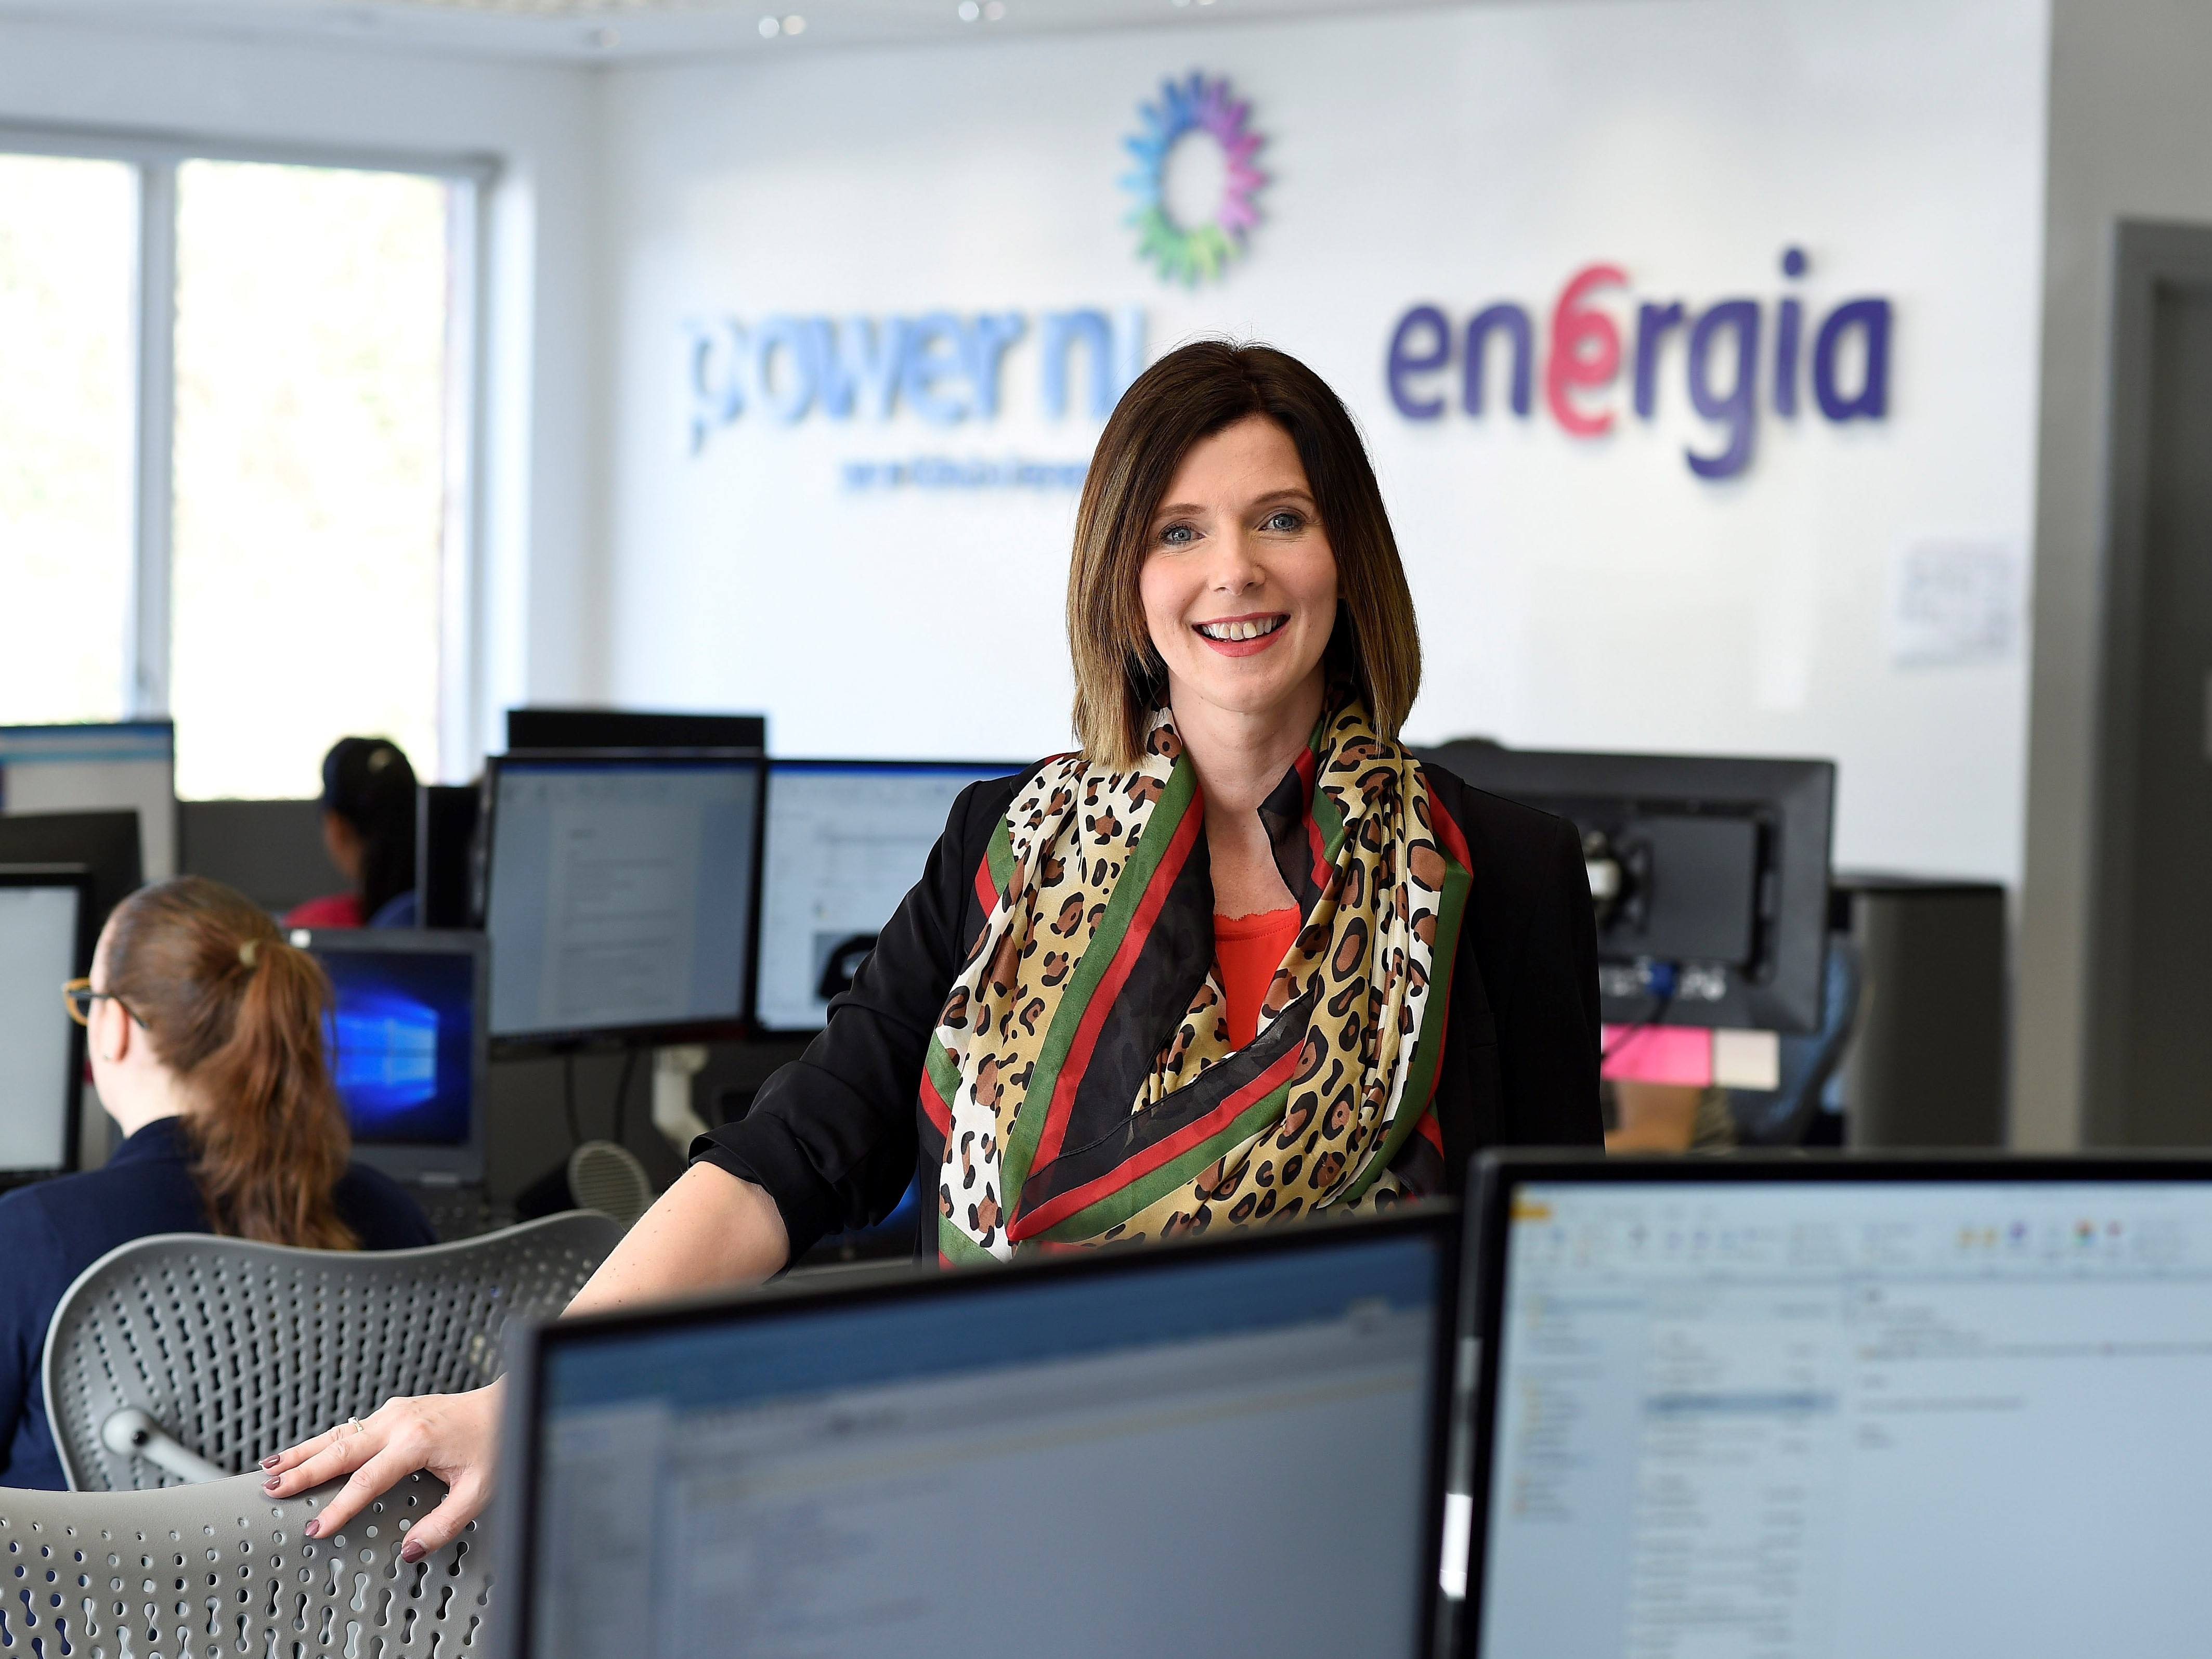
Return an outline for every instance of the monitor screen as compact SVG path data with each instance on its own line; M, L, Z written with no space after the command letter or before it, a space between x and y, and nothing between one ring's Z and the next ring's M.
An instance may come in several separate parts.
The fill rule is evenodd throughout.
M344 1103L356 1143L465 1143L471 1131L474 1027L474 963L465 956L380 951L328 954L321 958L335 990L335 1006L327 1024L333 1080Z
M2179 1653L2203 1644L2201 1561L2212 1443L2212 1172L2172 1179L1794 1179L1522 1181L1507 1194L1502 1280L1491 1288L1497 1348L1477 1617L1482 1659L1568 1654L1819 1655Z
M0 878L0 1174L56 1173L70 1163L70 1129L78 1100L76 1031L59 994L64 982L82 972L82 907L86 890L82 878L25 876Z
M962 790L980 779L1009 775L1018 766L989 763L907 763L777 760L771 764L764 837L757 1020L768 1030L811 1030L824 1024L830 995L849 981L851 968L923 872L929 852L944 833L951 807Z
M1415 1655L1434 1602L1434 1413L1448 1333L1449 1224L1443 1218L1380 1231L1321 1229L1287 1247L1120 1253L1115 1269L908 1278L903 1288L546 1334L536 1366L526 1652L545 1658L613 1653L823 1659L998 1650L1009 1630L1058 1659L1197 1651Z
M174 795L174 727L169 720L0 726L0 811L9 812L55 812L124 807L137 812L144 879L159 881L178 872L177 803Z
M746 1012L748 949L763 763L752 758L605 756L499 759L494 763L485 915L493 952L491 1032L496 1039L543 1040L734 1025Z
M405 929L293 930L291 940L317 957L335 994L325 1031L332 1079L347 1114L356 1157L397 1176L462 1182L482 1179L487 1035L483 1024L488 945L481 934Z

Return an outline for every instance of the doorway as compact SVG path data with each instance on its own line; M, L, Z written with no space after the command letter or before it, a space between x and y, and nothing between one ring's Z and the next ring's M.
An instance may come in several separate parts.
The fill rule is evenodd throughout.
M2212 1145L2212 227L2123 222L2117 237L2107 556L2091 942L2086 1138L2091 1145L2138 1147Z

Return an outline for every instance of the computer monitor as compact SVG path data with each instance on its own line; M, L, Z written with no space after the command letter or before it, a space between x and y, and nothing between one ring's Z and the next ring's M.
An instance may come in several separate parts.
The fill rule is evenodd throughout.
M79 1088L84 1064L82 1029L71 1020L59 993L64 981L88 973L93 946L91 876L82 866L0 866L0 1187L63 1173L76 1164L79 1133Z
M422 930L295 929L289 939L319 961L335 991L328 1035L332 1078L348 1115L356 1158L398 1177L434 1184L475 1183L483 1179L489 944L482 933Z
M480 925L482 920L472 914L472 900L482 790L478 785L452 786L433 785L418 787L416 883L418 924L425 928L458 928Z
M1479 789L1562 815L1583 833L1597 924L1603 1019L1623 1026L1653 1023L1808 1034L1819 1029L1822 1007L1835 769L1830 761L1529 751L1469 739L1420 752Z
M510 752L536 750L635 749L705 749L763 750L766 745L766 719L762 714L669 713L580 708L518 708L506 711L507 748Z
M1028 1649L1064 1659L1209 1652L1426 1656L1437 1606L1442 1425L1448 1392L1456 1218L1439 1206L1370 1221L1239 1231L1195 1242L1093 1251L991 1272L830 1274L725 1303L560 1321L530 1332L508 1373L502 1634L513 1659L629 1654L860 1659Z
M273 915L283 915L302 902L343 890L344 879L331 861L322 836L323 811L319 799L233 799L185 800L179 808L180 868L184 872L202 876L234 888Z
M2212 1160L1585 1160L1507 1158L1488 1166L1470 1239L1476 1320L1463 1352L1479 1355L1472 1570L1462 1630L1474 1659L1702 1653L1872 1655L2180 1653L2202 1646L2205 1474L2212 1462Z
M85 867L91 878L89 924L94 940L115 905L142 884L139 813L130 809L96 811L0 814L0 865L73 865Z
M805 1031L823 1027L830 998L844 985L906 893L921 879L930 850L943 835L953 801L970 783L1018 771L1018 764L988 762L776 760L770 762L763 857L755 1020L765 1030Z
M738 752L636 750L495 757L488 765L484 916L493 950L490 1031L495 1045L510 1051L603 1039L675 1042L738 1034L748 1009L751 909L756 884L763 760Z
M179 871L177 807L174 793L174 727L168 720L118 723L0 726L0 812L58 812L127 807L139 815L141 854L146 880L163 880Z

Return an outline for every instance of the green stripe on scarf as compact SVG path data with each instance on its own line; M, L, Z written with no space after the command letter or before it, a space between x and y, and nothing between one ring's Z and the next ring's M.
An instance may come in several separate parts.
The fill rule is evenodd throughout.
M1009 1218L1030 1170L1059 1077L1092 996L1115 960L1133 918L1149 890L1179 823L1196 798L1195 773L1187 756L1178 756L1162 794L1116 884L1098 927L1082 950L1049 1025L1002 1154L1003 1203Z
M1226 1152L1283 1116L1291 1085L1286 1083L1255 1103L1220 1131L1154 1171L1105 1196L1036 1237L1056 1242L1090 1241L1144 1209L1181 1184L1187 1183Z
M1439 903L1431 959L1431 977L1417 1047L1408 1067L1399 1109L1382 1143L1335 1201L1347 1204L1356 1201L1386 1171L1428 1109L1443 1047L1450 986L1456 959L1456 945L1471 881L1471 873L1446 854L1447 869Z

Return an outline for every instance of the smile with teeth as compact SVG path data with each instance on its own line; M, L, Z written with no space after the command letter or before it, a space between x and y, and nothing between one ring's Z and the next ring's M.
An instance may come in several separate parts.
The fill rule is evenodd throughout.
M1267 617L1231 620L1194 624L1196 630L1208 639L1224 641L1240 641L1259 638L1273 633L1286 623L1288 619L1286 614Z

